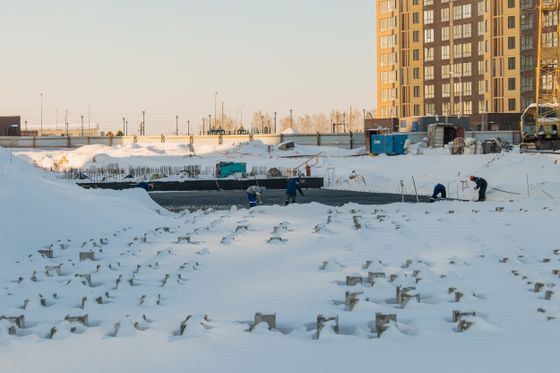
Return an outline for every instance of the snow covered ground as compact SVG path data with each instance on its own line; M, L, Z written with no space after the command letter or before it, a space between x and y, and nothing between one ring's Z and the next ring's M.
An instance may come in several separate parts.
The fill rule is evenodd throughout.
M0 149L1 234L0 263L0 314L10 318L0 321L0 372L22 372L149 372L158 371L331 372L366 370L440 372L552 371L557 364L557 337L560 330L560 246L557 233L559 204L556 199L536 193L542 187L552 196L560 199L558 165L552 156L508 154L483 156L448 156L437 154L401 157L346 157L342 154L322 158L317 170L336 169L335 186L395 191L397 182L413 177L426 194L436 181L451 182L471 173L487 177L491 184L523 194L512 200L492 192L490 203L442 202L431 204L397 204L379 207L350 204L337 208L314 204L169 214L151 202L143 191L114 192L83 190L30 166L21 155L12 159L7 151ZM239 158L270 165L293 160L248 152ZM277 315L275 329L260 323L250 331L255 312ZM375 323L376 313L396 315L396 321L383 326L384 332L378 336ZM338 335L328 321L317 336L317 316L338 317ZM346 182L353 169L365 178L366 186ZM397 289L405 290L404 304L397 304ZM530 174L531 198L526 195L526 174ZM46 152L26 152L34 157L44 157ZM25 315L19 328L14 317ZM463 313L453 321L453 310Z

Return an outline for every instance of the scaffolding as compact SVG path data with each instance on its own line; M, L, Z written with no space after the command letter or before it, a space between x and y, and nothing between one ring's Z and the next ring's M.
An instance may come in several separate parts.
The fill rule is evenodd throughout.
M552 117L560 104L560 47L559 43L560 27L559 19L560 11L560 0L541 0L539 8L538 49L537 76L536 82L537 86L536 105L537 105L538 121L542 118Z

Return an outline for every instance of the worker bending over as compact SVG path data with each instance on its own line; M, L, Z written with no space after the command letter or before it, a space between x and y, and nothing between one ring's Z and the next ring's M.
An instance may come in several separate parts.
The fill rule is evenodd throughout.
M486 180L480 177L470 176L470 180L476 184L475 189L476 190L478 190L478 195L479 193L478 200L479 202L487 200L486 199L486 192L488 184Z
M261 194L262 196L262 194L266 189L267 188L256 185L254 185L247 188L247 195L249 203L249 208L256 207L257 203L262 204Z
M446 190L445 186L440 183L439 183L434 187L434 191L433 194L430 199L430 202L434 202L439 199L446 199Z

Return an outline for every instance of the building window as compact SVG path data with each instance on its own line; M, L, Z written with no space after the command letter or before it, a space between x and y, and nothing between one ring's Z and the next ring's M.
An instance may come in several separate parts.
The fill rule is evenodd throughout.
M472 95L472 82L463 82L463 94L464 96L468 96Z
M472 115L472 102L470 101L464 101L463 104L463 111L462 115Z
M449 27L446 26L441 28L441 40L444 41L449 41Z
M429 99L434 98L434 85L425 85L424 88L424 95L425 99Z
M532 56L521 56L521 71L524 72L532 71L533 69L533 60Z
M413 108L413 115L416 116L420 116L420 105L416 104L415 104Z
M482 56L484 53L484 41L480 40L482 41L478 41L477 50L478 48L478 56Z
M441 71L442 79L449 79L450 77L450 65L442 65Z
M463 56L463 51L462 44L456 44L452 47L454 47L454 58L462 58Z
M441 46L441 58L442 60L449 59L449 45L444 45L446 46Z
M453 7L453 19L456 20L460 20L462 17L462 9L463 9L461 5L458 5Z
M424 6L432 6L434 4L434 0L424 0Z
M515 0L508 0L508 8L515 8Z
M466 38L470 38L472 34L471 24L469 23L463 25L463 37Z
M413 79L420 79L420 69L418 67L414 67L416 68L413 68Z
M479 80L478 83L478 94L480 95L484 95L485 91L485 82L483 80Z
M428 116L433 116L436 114L435 111L435 104L433 103L428 103L426 104L425 105L425 115Z
M442 114L443 116L447 116L450 115L450 104L449 102L446 102L442 103Z
M413 31L413 42L419 42L419 31Z
M449 22L449 8L442 8L441 11L441 22Z
M413 16L413 24L418 24L419 22L419 14L418 12L414 12L412 16Z
M448 83L446 83L442 85L442 97L446 98L450 97L450 84Z
M471 6L471 4L465 4L467 5L463 5L463 17L464 19L468 19L472 17Z
M515 68L515 57L509 57L508 60L508 69L510 70L514 70Z
M430 48L424 48L424 60L425 62L429 62L434 60L434 48L432 47L428 47Z
M429 24L433 24L434 20L433 14L433 10L426 10L428 11L424 11L424 23L425 25Z
M521 0L521 8L524 9L529 9L533 8L533 0Z
M431 43L435 41L434 38L434 29L425 29L424 32L424 42L427 43Z
M522 51L531 50L533 49L533 39L531 35L522 35L521 42L521 49ZM544 38L544 33L543 36Z
M472 47L471 49L472 44L470 43L466 43L464 44L463 45L463 57L471 57L472 53Z
M531 30L533 25L533 15L531 14L522 14L521 17L521 29L524 30Z
M508 99L508 110L511 111L515 111L516 109L516 100L515 98L512 98Z
M419 51L419 49L413 49L413 60L416 61L420 60Z
M472 63L470 62L466 63L463 63L463 67L462 76L469 77L472 75Z
M515 49L515 37L508 37L508 49Z
M483 36L484 32L484 23L483 21L479 21L477 24L478 28L477 35L479 36Z
M524 76L521 81L522 86L521 87L521 92L526 93L524 92L529 92L533 91L534 80L533 76Z
M483 16L484 14L484 1L479 1L477 5L477 15L479 16Z
M484 73L484 62L485 61L481 60L479 61L478 62L478 75L483 75Z
M511 29L515 28L515 16L508 16L508 28Z
M453 38L455 39L459 39L463 37L463 30L462 25L454 25L453 30Z
M434 66L425 66L424 69L424 79L427 80L433 80L434 78Z

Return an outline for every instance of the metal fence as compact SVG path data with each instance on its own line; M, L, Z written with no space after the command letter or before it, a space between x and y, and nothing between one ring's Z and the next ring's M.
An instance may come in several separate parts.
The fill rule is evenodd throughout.
M297 145L327 146L348 149L356 149L366 145L365 133L325 134L317 133L315 134L283 134L255 135L251 134L243 135L189 136L134 136L112 137L0 137L0 147L17 148L75 148L87 145L97 144L110 146L117 145L125 145L135 143L143 144L154 143L172 143L191 144L195 146L212 145L210 146L224 145L259 140L268 145L274 145L291 140ZM474 132L468 131L466 136L475 138L481 141L487 139L500 137L504 140L513 144L519 144L521 138L519 131L496 131ZM424 132L406 133L412 142L419 142L428 135Z

